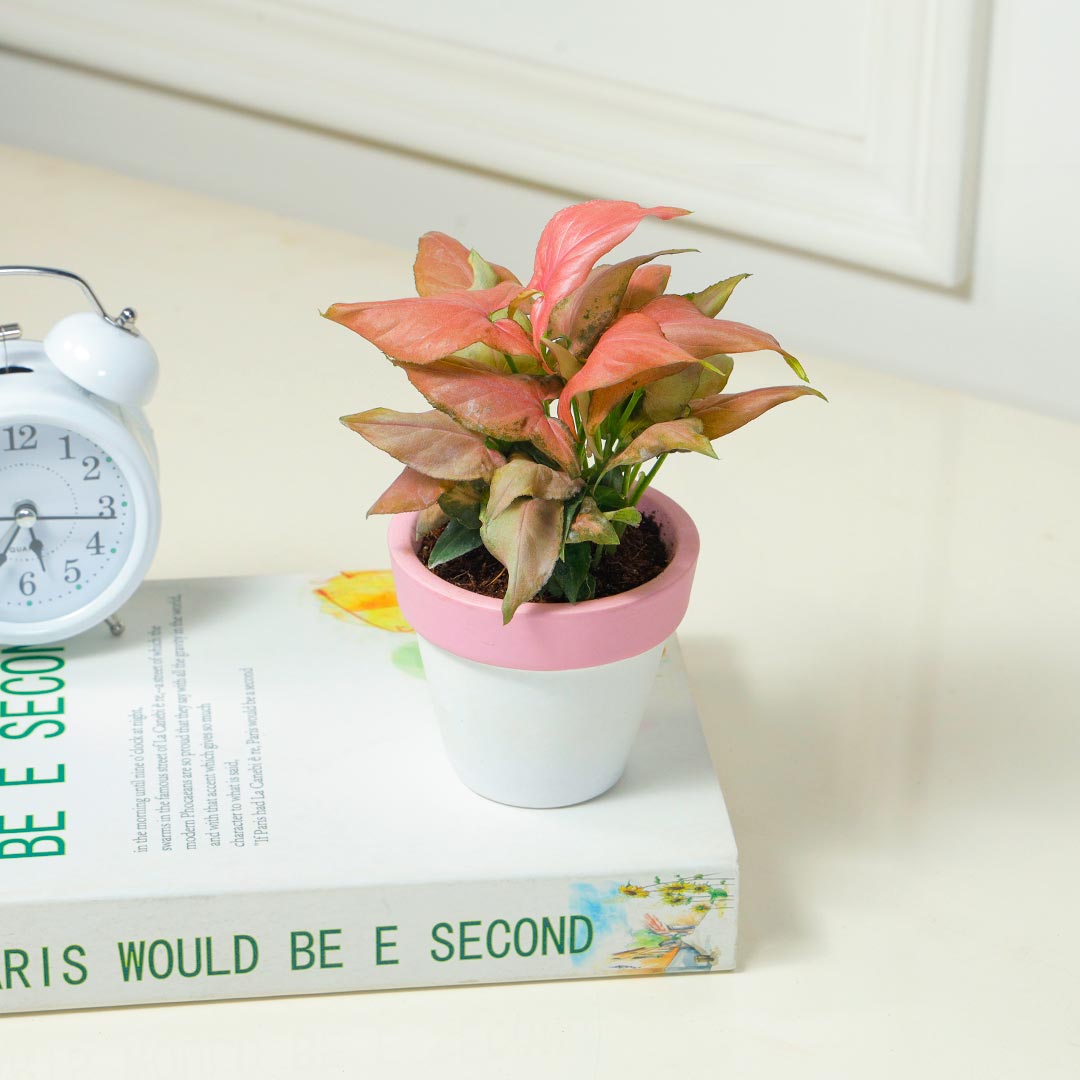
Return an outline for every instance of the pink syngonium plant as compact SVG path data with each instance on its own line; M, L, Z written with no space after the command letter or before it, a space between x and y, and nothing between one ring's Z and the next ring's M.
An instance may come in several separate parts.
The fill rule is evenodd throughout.
M820 392L800 384L724 394L735 354L763 350L778 352L805 383L802 365L768 333L717 317L745 274L727 278L695 294L667 294L670 267L652 260L687 249L671 249L604 265L597 262L631 234L644 217L672 219L688 212L668 206L645 208L630 202L597 200L566 208L553 217L541 234L529 283L440 232L422 235L414 268L417 298L331 305L325 316L355 331L382 350L434 408L418 415L379 408L344 417L343 423L402 463L405 469L368 511L385 514L419 511L418 535L442 528L427 563L433 567L484 545L509 573L502 614L508 622L517 607L541 593L573 602L593 596L597 563L642 518L635 506L670 452L695 452L714 456L712 443L785 401Z

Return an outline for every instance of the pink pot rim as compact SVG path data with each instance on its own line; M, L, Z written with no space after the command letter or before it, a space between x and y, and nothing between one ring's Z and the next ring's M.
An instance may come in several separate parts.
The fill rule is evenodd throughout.
M642 499L641 510L655 515L672 558L667 568L650 582L617 596L574 604L524 604L507 626L502 625L501 602L449 584L427 569L416 555L415 513L395 515L388 528L388 545L399 605L406 619L423 638L456 655L485 664L523 670L569 670L611 663L641 654L665 641L676 629L686 611L700 547L699 535L691 518L674 500L651 488Z

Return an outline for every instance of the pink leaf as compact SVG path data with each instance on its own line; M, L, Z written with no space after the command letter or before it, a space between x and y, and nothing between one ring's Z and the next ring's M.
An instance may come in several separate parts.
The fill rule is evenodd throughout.
M515 282L504 282L490 289L456 292L444 295L385 301L333 305L325 312L326 317L351 329L374 344L390 357L403 362L430 363L479 342L502 353L538 356L537 352L520 326L510 319L490 320L489 315L503 308L522 290Z
M460 242L442 232L429 232L420 237L417 254L414 264L414 279L419 297L430 297L458 291L485 287L486 283L477 283L475 260L470 258L473 254ZM495 273L496 282L511 281L518 284L517 278L504 267L488 264Z
M509 622L517 608L534 597L547 582L559 557L562 541L564 508L562 502L539 498L520 498L497 516L482 526L481 533L485 546L508 571L508 586L502 605L503 623Z
M494 520L517 499L526 495L538 498L565 500L578 492L582 485L581 481L527 458L514 458L496 470L491 479L487 506L484 516L485 520Z
M638 464L667 453L692 451L716 458L715 452L705 434L703 421L696 418L684 418L658 423L649 427L609 462L606 471L616 467Z
M811 387L800 385L792 385L757 389L740 393L714 395L690 402L691 415L702 422L705 436L711 440L724 436L743 426L779 404L807 395L816 396L825 400L824 395Z
M693 249L671 249L629 259L613 265L602 265L594 268L583 283L553 309L548 326L547 336L565 338L572 353L581 358L586 358L600 336L615 321L628 286L635 272L645 264L658 256L685 252Z
M448 414L467 429L508 442L531 442L569 473L576 475L578 471L577 455L572 433L562 422L548 415L545 404L558 395L563 382L555 377L539 378L523 375L506 375L477 370L442 362L423 366L403 365L410 380L432 405Z
M560 397L559 414L569 427L572 417L570 402L578 394L618 386L621 396L594 394L589 410L589 431L594 430L618 401L639 387L669 375L696 361L693 357L666 339L656 321L641 313L631 313L621 318L601 336L584 367L569 380Z
M438 480L420 473L407 466L402 472L368 510L367 517L376 514L395 514L405 512L423 510L437 502L440 496L452 487L451 482Z
M627 238L647 215L667 219L689 213L682 209L663 206L644 208L633 202L594 200L561 210L549 221L540 238L536 252L533 275L527 286L545 294L534 307L532 317L534 340L537 344L546 335L547 321L555 305L584 282L597 260Z
M473 281L473 270L468 261L469 250L462 244L446 234L434 231L426 233L420 237L413 269L417 294L422 297L438 296L447 293L469 289Z
M744 324L711 318L700 311L691 300L678 296L665 295L649 303L642 309L642 313L654 319L660 325L665 337L700 360L718 353L738 353L766 350L778 352L801 379L806 380L806 375L797 359L785 351L772 335Z
M403 413L381 407L341 418L343 424L363 436L367 441L418 472L437 479L453 480L487 479L505 460L501 454L488 448L483 437L466 430L443 413L435 410L419 414Z
M662 295L667 287L672 267L663 264L641 265L631 278L619 310L620 315L639 310L652 300Z

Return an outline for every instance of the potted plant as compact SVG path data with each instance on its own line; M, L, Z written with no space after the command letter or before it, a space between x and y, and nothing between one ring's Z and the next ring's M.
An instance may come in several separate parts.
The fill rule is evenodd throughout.
M522 807L562 806L593 798L617 782L626 762L665 643L685 614L700 541L687 512L649 486L670 453L716 454L711 444L784 401L820 393L808 386L800 363L763 330L717 318L745 273L682 296L666 292L671 267L653 261L675 249L597 265L648 216L669 220L687 211L600 199L561 210L543 229L528 283L440 232L422 236L414 266L417 298L335 304L324 314L378 346L432 406L428 412L404 413L378 408L343 417L343 423L405 466L368 513L394 515L388 542L400 607L416 631L448 754L464 783L483 796ZM804 383L725 394L736 353L760 350L778 352Z

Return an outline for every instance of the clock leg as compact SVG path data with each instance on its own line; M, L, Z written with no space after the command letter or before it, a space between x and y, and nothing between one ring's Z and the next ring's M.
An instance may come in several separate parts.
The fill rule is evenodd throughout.
M108 618L105 621L111 633L115 637L119 637L125 632L125 626L117 614Z

